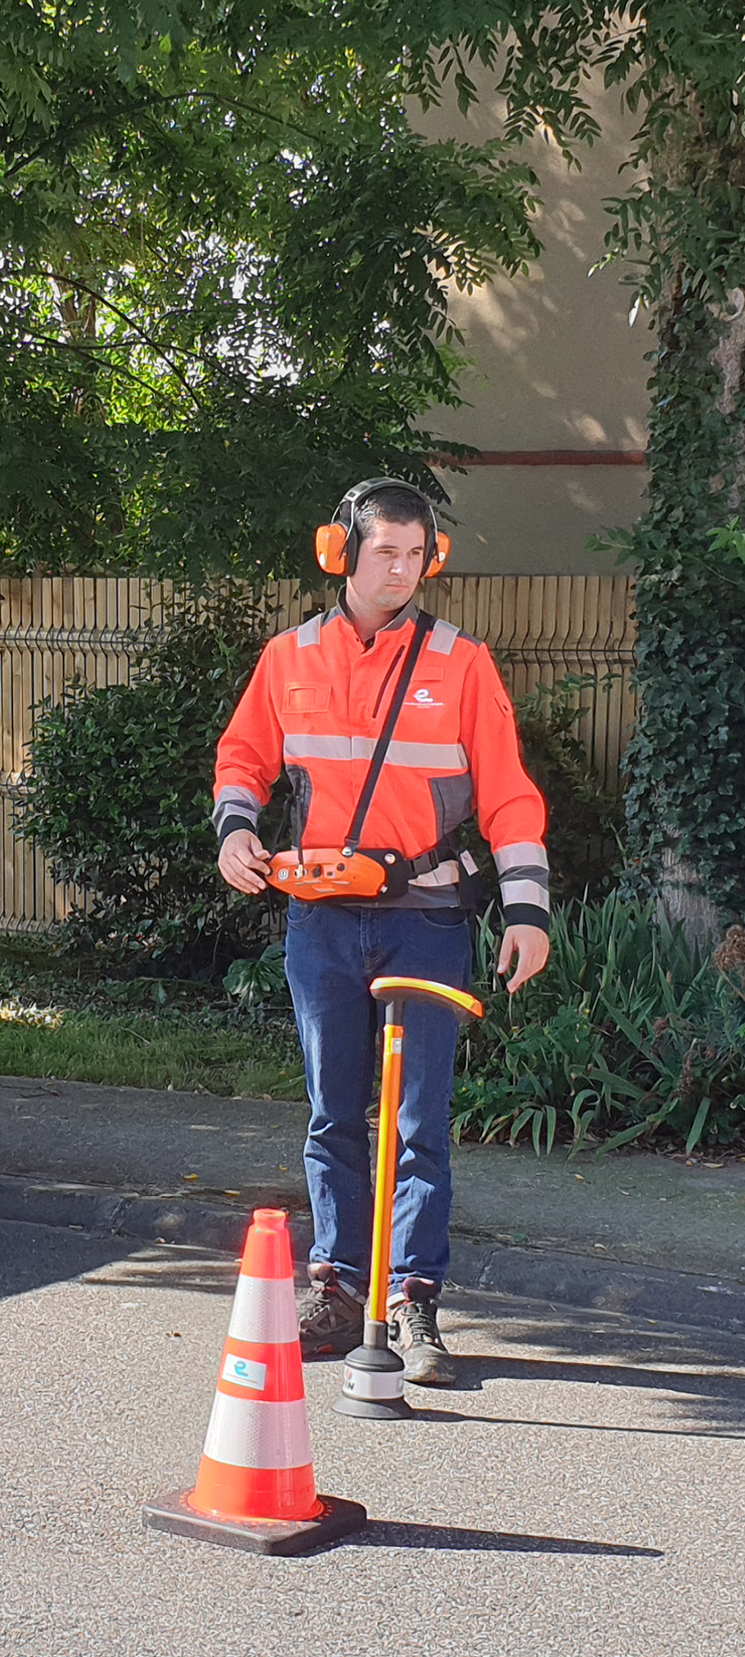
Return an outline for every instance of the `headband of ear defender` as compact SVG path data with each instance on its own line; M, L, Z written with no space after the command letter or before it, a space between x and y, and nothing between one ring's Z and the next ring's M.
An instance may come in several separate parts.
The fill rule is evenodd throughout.
M424 505L428 514L423 573L424 577L433 577L441 571L449 555L451 542L448 536L438 531L437 521L430 501L417 487L407 481L393 478L380 478L365 481L349 489L336 509L330 524L321 526L316 530L315 545L317 561L324 574L337 576L354 575L362 536L357 519L358 509L368 498L385 489L394 488L406 490Z

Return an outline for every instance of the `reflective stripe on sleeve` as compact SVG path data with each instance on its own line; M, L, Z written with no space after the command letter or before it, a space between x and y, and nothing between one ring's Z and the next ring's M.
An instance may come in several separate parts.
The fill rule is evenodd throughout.
M212 815L212 821L218 834L226 817L244 817L249 827L254 830L261 806L259 801L251 791L238 785L231 785L222 788L219 792Z
M528 904L549 912L550 908L549 895L547 889L532 880L517 880L507 879L503 877L500 883L503 903L505 906L519 904Z
M548 870L548 861L546 851L541 843L520 842L499 848L494 854L497 871L501 876L524 865L530 865L532 870Z

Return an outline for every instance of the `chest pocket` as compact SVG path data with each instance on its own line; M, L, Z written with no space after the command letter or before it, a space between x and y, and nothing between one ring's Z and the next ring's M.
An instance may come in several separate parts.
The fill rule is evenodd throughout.
M404 704L407 708L430 707L443 704L444 700L443 691L444 665L433 653L429 653L425 650L417 663L410 685L407 690Z
M283 714L313 714L325 711L329 707L331 688L329 684L307 683L290 683L285 686L282 708Z

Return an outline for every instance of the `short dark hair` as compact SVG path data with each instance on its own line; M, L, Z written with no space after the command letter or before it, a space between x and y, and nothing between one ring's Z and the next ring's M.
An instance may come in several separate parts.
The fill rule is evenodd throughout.
M360 542L370 535L376 522L383 522L407 524L417 522L428 532L432 529L432 515L427 503L408 490L393 486L376 491L358 507L355 514Z

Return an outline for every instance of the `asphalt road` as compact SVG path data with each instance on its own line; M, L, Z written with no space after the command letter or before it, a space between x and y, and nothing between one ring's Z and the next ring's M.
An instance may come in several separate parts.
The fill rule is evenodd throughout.
M410 1389L416 1420L383 1425L338 1418L329 1408L338 1388L339 1365L323 1362L305 1368L317 1488L363 1500L371 1517L365 1532L320 1554L295 1560L261 1558L141 1530L143 1499L194 1483L227 1322L235 1267L225 1260L167 1248L129 1253L126 1244L21 1225L0 1225L0 1416L4 1466L0 1507L0 1652L17 1657L281 1657L296 1653L334 1657L676 1657L741 1657L745 1641L745 1600L741 1566L745 1499L745 1344L532 1305L528 1314L493 1297L461 1294L443 1319L459 1361L459 1390L438 1394Z

